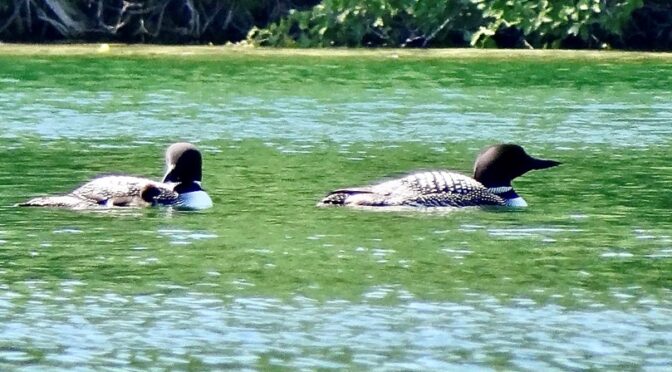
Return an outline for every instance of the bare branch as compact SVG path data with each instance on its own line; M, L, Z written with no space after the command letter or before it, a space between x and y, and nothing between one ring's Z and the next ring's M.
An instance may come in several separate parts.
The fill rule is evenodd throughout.
M196 30L198 33L200 22L200 13L196 10L192 0L184 0L184 6L189 9L189 18L188 23L189 25L188 30L188 34L194 35Z
M20 4L20 0L14 0L14 10L12 14L8 19L4 25L0 26L0 33L1 33L13 22L15 18L19 15L21 7L24 4Z
M206 18L206 20L203 24L203 25L199 30L199 37L203 34L221 11L224 7L224 4L221 3L217 3L217 6L215 10L210 17ZM232 17L233 6L233 4L229 10L229 11L225 20L224 27L222 28L226 28L227 27Z
M66 36L71 35L67 27L61 23L48 16L45 11L38 7L36 7L36 14L37 18L49 24L57 30L61 35ZM29 1L34 4L34 0Z
M451 13L451 15L447 17L441 25L436 29L426 38L425 39L422 45L423 48L427 46L427 45L439 32L445 28L452 19L453 15Z
M32 20L30 3L28 0L24 0L25 10L26 14L25 19L25 23L27 24L27 28L29 32L32 32Z
M156 38L159 34L161 30L164 16L165 10L167 6L172 0L166 0L161 7L156 27L155 32L151 33L150 35L154 38Z

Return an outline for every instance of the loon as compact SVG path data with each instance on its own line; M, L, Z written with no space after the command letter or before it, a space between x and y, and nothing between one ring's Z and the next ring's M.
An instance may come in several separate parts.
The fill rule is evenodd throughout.
M61 207L75 209L105 208L122 207L137 207L161 205L169 205L179 209L195 210L206 209L212 207L212 201L207 193L201 188L202 172L202 161L201 152L191 143L175 143L168 147L165 156L167 170L161 182L139 177L120 175L103 176L92 180L66 195L56 196L38 197L18 205L21 206L50 207Z
M493 206L526 207L527 203L513 188L511 183L513 179L529 171L553 167L562 164L558 161L537 159L528 155L521 146L514 144L499 144L488 147L480 153L475 162L473 178L461 174L443 170L418 172L402 177L363 187L338 189L327 194L317 205L322 206L377 207L448 207Z

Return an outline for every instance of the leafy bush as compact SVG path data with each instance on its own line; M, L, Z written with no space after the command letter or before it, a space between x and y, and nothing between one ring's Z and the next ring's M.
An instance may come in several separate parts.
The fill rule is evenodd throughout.
M408 0L325 0L310 10L304 11L290 11L288 16L264 29L252 29L247 39L259 45L312 47L341 46L397 46L409 44L452 46L460 46L467 45L471 34L479 24L481 16L473 0L426 1Z
M48 41L110 41L166 43L214 43L237 42L245 39L254 45L295 47L364 46L399 47L475 47L593 48L614 47L618 48L672 50L672 1L668 0L0 0L0 40L41 42Z
M504 46L559 47L566 40L578 39L586 46L600 46L604 40L619 36L632 11L642 6L644 0L449 0L445 1L415 0L326 0L309 10L303 11L291 11L288 16L264 29L253 28L248 36L248 40L258 45L307 47L312 46L457 46L468 45L486 47L508 44ZM511 43L501 41L511 29L519 41Z
M513 27L520 31L524 38L526 43L535 47L559 47L563 41L569 38L576 38L591 46L601 46L602 42L601 38L606 35L619 35L628 20L632 11L644 5L642 0L503 0L473 0L482 13L486 23L480 26L478 31L472 35L471 45L488 46L493 45L493 38L500 30Z

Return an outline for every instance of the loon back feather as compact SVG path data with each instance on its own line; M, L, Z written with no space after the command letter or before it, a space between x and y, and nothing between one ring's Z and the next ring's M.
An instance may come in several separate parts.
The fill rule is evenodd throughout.
M386 181L366 187L348 188L335 190L324 197L318 205L384 206L396 206L457 207L481 205L504 205L504 199L488 191L483 185L471 178L457 173L445 171L428 171L410 174L402 178Z
M340 189L327 194L318 204L322 206L331 205L384 207L389 206L432 207L456 207L496 205L501 206L526 206L527 204L512 188L511 183L513 179L531 170L548 168L560 165L558 161L536 159L528 155L520 145L510 144L502 144L489 147L479 155L475 162L473 178L458 173L447 171L422 171L364 187Z
M172 201L177 200L178 194L174 191L172 186L150 180L145 178L129 176L105 176L94 179L74 190L71 194L80 198L94 201L100 204L108 204L111 206L128 206L141 205L140 201L144 200L150 204L155 201L162 204L167 204Z
M156 182L147 178L119 175L111 175L96 178L82 185L67 195L42 197L35 198L17 205L22 206L61 207L76 209L108 207L132 207L158 205L170 205L186 209L204 209L212 207L212 201L205 191L201 188L200 182L202 177L202 156L196 147L189 143L177 143L172 145L167 149L165 154L167 171L163 182Z
M95 202L83 199L70 195L37 197L22 203L19 203L18 206L25 207L59 207L75 209L91 208L99 206Z
M106 207L130 207L147 206L157 204L169 204L177 200L178 194L172 190L169 185L162 184L143 178L127 176L103 176L95 179L79 187L69 194L34 198L26 202L18 204L19 206L40 207L59 207L75 209L80 209Z

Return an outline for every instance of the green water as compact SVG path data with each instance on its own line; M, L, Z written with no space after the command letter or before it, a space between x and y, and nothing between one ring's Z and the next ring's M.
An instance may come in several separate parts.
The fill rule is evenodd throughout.
M93 369L352 369L356 370L595 369L663 370L672 366L672 195L672 142L672 66L665 61L574 58L559 60L363 56L226 55L212 56L0 56L0 145L3 155L0 174L0 367L14 369L87 367ZM362 184L417 169L448 169L469 173L478 150L497 142L518 142L535 156L562 161L563 166L524 175L514 185L530 206L523 210L466 210L427 213L362 211L313 207L329 189ZM125 173L161 178L164 147L182 139L197 143L204 156L204 184L216 207L196 214L160 209L84 212L13 207L29 197L68 191L98 174Z

